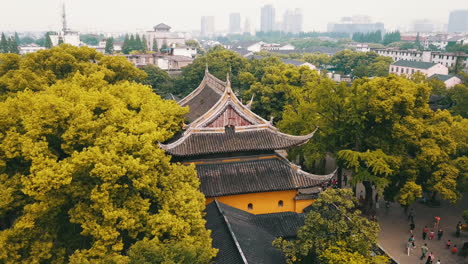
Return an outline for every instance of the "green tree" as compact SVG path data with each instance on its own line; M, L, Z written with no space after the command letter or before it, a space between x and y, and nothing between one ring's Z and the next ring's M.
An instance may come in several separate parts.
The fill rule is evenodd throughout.
M146 73L148 77L143 81L143 83L151 86L155 92L163 97L168 96L171 92L173 88L172 80L167 72L154 65L146 65L140 68Z
M113 54L114 50L114 41L113 37L110 37L106 39L105 52L105 53L109 54Z
M130 41L128 34L126 34L123 42L122 48L122 52L125 54L129 54L131 50Z
M20 45L22 44L18 34L16 31L14 34L14 38L17 44Z
M106 80L110 83L114 83L125 80L132 81L144 80L146 77L146 73L136 68L123 57L117 56L105 56L99 53L94 49L85 47L79 48L64 44L60 47L54 47L50 49L28 54L24 56L20 63L9 63L3 64L3 59L0 59L0 65L4 65L9 70L4 70L0 77L0 99L4 96L28 89L34 91L39 91L44 90L47 86L56 82L73 76L78 71L85 75L97 71L103 73ZM7 62L12 60L5 60Z
M421 44L419 32L418 31L415 41L415 46L418 47L416 48L420 50L422 49L422 45Z
M273 243L275 246L282 250L286 257L288 263L335 263L341 257L337 256L337 252L347 252L341 256L344 259L348 259L355 262L340 262L341 263L373 263L377 258L370 255L371 248L376 245L379 228L377 223L368 220L360 215L360 211L356 209L357 201L350 189L328 189L320 195L311 206L311 210L306 217L305 224L298 231L297 239L293 240L286 240L282 238L276 239ZM360 260L365 262L356 262Z
M0 245L0 263L128 263L141 260L139 252L153 252L158 258L145 258L146 264L156 260L166 263L209 263L216 251L210 247L211 239L203 221L204 197L198 190L199 184L194 167L173 163L156 144L171 138L180 128L187 110L178 106L175 102L162 100L148 86L127 81L140 78L138 70L124 74L117 72L126 69L113 65L124 63L114 57L101 55L91 49L64 45L22 57L9 55L8 71L2 73L1 78L15 71L27 69L39 76L49 75L54 76L39 90L30 89L8 94L7 99L0 103ZM29 82L20 74L13 74L18 82ZM116 77L128 75L126 80ZM5 66L0 58L0 68Z
M93 46L97 46L99 44L100 38L98 35L92 34L82 34L84 35L80 35L80 41L81 41L86 44L89 45Z
M300 160L304 159L307 168L311 166L326 153L336 158L341 150L347 150L353 154L343 158L339 166L348 165L360 176L354 179L363 182L366 187L365 210L370 211L372 207L372 184L377 185L379 193L383 191L387 199L391 200L398 196L406 195L404 191L413 192L417 188L403 188L407 182L415 182L425 191L429 191L451 201L460 199L460 183L462 179L461 168L455 161L466 153L460 142L464 142L462 124L464 119L452 117L447 111L433 112L428 106L430 87L425 83L418 83L391 75L385 78L365 79L357 79L351 87L341 84L326 83L322 81L293 94L296 98L292 100L292 104L285 107L282 120L278 125L283 131L293 134L303 134L313 131L317 125L321 128L312 141L289 154L293 157L299 155ZM383 170L374 171L373 165L370 160L375 161ZM417 198L417 193L411 194Z
M401 40L401 36L399 31L393 31L395 32L390 32L385 34L382 42L384 45L388 45L395 42L400 42Z
M161 54L162 53L168 53L169 51L169 47L167 43L167 41L168 40L164 39L160 49Z
M159 51L158 47L158 43L156 38L154 38L153 41L152 50L153 52L157 52Z
M20 53L19 49L18 44L16 41L16 40L13 36L11 37L10 38L8 42L9 49L9 53L19 54Z
M193 62L193 63L183 68L181 78L175 80L175 85L174 89L171 93L178 96L183 96L189 93L199 85L202 80L205 73L206 66L209 65L209 72L222 80L226 80L226 75L229 71L231 74L231 81L233 89L242 86L238 77L241 72L243 72L248 63L247 59L230 50L227 50L221 47L217 47L208 51L205 55L197 57Z
M44 47L48 49L52 48L53 46L50 36L50 34L48 31L45 35L45 40Z
M326 54L322 53L315 53L313 54L304 54L303 59L303 60L312 64L320 68L324 68L322 67L327 66L330 64L331 57Z
M2 31L0 42L0 53L9 53L9 48L8 41L4 33Z
M133 50L140 52L140 53L143 52L144 48L143 49L143 44L139 35L140 34L134 34L136 35L135 40L135 42Z
M144 54L148 49L147 40L145 35L143 35L141 42L141 50Z

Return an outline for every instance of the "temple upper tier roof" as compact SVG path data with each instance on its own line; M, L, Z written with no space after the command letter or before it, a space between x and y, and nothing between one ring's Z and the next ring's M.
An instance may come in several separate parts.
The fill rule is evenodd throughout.
M319 186L328 181L335 175L336 171L326 175L316 175L304 171L299 167L278 154L273 154L269 155L257 155L253 156L237 157L229 159L219 159L192 161L196 166L197 173L201 183L201 191L208 197L215 197L248 193L294 190Z
M294 136L282 133L273 127L268 125L261 126L249 126L237 127L231 128L235 131L226 131L226 128L207 128L192 130L187 134L170 144L165 145L161 144L161 147L166 150L169 154L176 156L192 156L208 154L240 152L256 150L274 150L285 149L303 144L313 137L313 133L303 136Z
M186 117L190 123L195 120L204 114L220 99L223 94L225 89L226 83L220 80L208 72L208 69L206 69L204 77L202 81L198 87L188 95L184 98L178 102L182 106L190 106L190 112L186 116Z
M161 144L161 148L165 149L169 154L177 156L192 156L208 154L238 152L262 150L272 150L285 149L306 143L313 136L315 131L307 135L301 136L294 136L282 133L268 121L257 115L250 110L250 104L244 105L237 97L232 90L230 84L229 75L223 89L221 81L215 81L211 75L206 71L204 80L200 86L188 96L179 102L182 105L190 105L190 118L198 117L187 126L185 131L180 138L169 144ZM208 109L206 109L216 97L218 100ZM207 100L204 96L209 96Z

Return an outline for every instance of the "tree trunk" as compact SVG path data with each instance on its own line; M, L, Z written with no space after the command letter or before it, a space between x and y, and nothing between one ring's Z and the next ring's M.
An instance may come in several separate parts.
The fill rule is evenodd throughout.
M365 195L363 207L363 211L365 214L369 214L371 211L373 207L373 194L372 183L369 181L364 181L361 183L363 183L365 190Z
M436 201L437 192L435 191L433 191L431 197L431 201L434 202Z

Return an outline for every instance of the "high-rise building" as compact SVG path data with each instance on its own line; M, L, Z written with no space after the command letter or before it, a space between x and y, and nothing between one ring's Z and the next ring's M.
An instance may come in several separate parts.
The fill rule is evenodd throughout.
M214 16L202 16L201 19L201 35L204 36L209 36L213 35L215 31L215 27Z
M247 17L244 22L244 24L243 33L247 33L250 34L251 32L251 26L250 21Z
M240 13L231 13L229 17L229 33L233 34L237 34L241 33L241 18Z
M302 13L300 9L296 9L294 10L288 10L284 13L282 31L296 34L302 31L302 25L303 21L302 17Z
M450 13L448 28L449 33L450 32L468 32L468 10L455 10Z
M274 31L275 27L275 8L271 5L266 5L261 8L261 23L260 30L263 32L269 32Z
M329 32L336 32L347 33L352 34L358 32L363 33L374 32L379 30L384 32L384 23L372 23L370 17L366 16L362 16L358 15L358 16L347 17L343 17L339 23L329 23L327 28Z
M429 20L423 19L425 20L418 20L414 21L412 27L412 31L416 32L425 33L429 33L434 31L434 23L433 23Z

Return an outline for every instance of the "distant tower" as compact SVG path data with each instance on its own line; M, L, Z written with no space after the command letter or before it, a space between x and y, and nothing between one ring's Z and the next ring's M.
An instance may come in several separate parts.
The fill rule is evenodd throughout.
M261 8L261 23L260 30L263 32L270 32L274 30L275 28L275 8L271 5L266 5Z
M214 34L215 30L215 25L214 16L202 16L201 19L201 35L204 36L210 36Z
M229 17L229 33L233 34L237 34L241 33L241 18L240 13L231 13Z
M464 32L468 32L468 10L455 10L450 13L448 28L448 32L456 32L460 33Z
M62 30L63 32L67 31L67 26L66 15L65 2L63 2L62 5Z
M251 26L249 18L246 18L245 20L243 33L247 33L250 34L251 32Z

